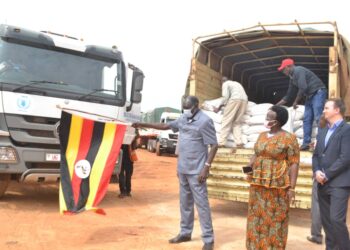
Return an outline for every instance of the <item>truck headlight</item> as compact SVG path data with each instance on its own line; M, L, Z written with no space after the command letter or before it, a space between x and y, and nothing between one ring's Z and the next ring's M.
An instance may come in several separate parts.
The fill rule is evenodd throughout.
M0 147L0 163L17 163L17 154L15 149L11 147Z

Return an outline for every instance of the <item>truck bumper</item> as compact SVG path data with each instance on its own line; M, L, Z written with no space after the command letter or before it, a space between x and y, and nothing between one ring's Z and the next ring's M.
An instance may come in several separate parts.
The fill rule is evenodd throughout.
M54 169L59 169L60 165L60 151L55 149L50 150L37 148L24 148L12 147L16 150L17 156L17 163L0 163L0 173L16 173L14 174L22 173L29 169L47 169L45 168ZM5 145L0 145L1 147Z
M160 147L163 152L171 153L175 153L177 142L177 141L172 140L168 140L166 141L161 141Z

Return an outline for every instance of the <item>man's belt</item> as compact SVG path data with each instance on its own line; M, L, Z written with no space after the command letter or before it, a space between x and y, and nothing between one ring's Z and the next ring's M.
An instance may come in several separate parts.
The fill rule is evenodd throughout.
M321 91L326 90L326 88L321 88L317 90L307 97L307 99L309 99L313 97L313 96Z

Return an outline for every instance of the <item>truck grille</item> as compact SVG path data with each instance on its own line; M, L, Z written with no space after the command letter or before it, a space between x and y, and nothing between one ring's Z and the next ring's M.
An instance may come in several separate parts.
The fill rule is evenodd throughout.
M52 118L29 116L16 115L10 114L6 114L5 116L10 135L11 138L15 145L21 146L32 147L59 149L59 139L55 137L56 124L60 120L57 118Z
M169 138L172 139L173 139L177 140L178 138L178 134L169 134Z
M25 164L28 170L29 169L58 169L60 168L60 164L59 162L55 163L39 162L26 162Z

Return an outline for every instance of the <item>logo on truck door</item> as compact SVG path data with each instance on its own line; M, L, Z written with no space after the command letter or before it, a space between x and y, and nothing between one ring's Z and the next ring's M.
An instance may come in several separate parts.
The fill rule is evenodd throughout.
M18 107L20 111L26 111L30 106L30 98L27 96L23 96L23 95L19 97L18 96L17 103L17 107Z

